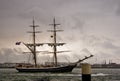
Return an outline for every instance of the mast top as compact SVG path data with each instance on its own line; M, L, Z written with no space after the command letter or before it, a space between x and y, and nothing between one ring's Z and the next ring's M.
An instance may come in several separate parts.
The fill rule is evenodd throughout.
M48 30L48 32L54 32L54 33L63 31L64 30L59 30L55 28L59 25L61 24L57 24L55 18L53 18L53 24L48 24L53 26L53 30Z
M32 25L29 26L33 28L33 31L32 32L30 31L27 32L29 33L41 33L41 31L36 31L35 28L40 26L38 25L37 24L36 26L35 21L33 17Z
M35 25L35 22L34 17L32 22L33 24L29 26L31 27L39 27L39 25Z
M54 26L52 27L56 27L56 26L61 24L56 24L55 18L54 16L53 23L54 24L49 24Z

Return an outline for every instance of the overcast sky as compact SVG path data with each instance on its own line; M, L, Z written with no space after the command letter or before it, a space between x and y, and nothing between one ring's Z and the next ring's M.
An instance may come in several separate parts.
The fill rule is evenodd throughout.
M29 34L25 32L31 30L29 26L32 22L33 17L35 18L36 24L40 25L40 27L36 29L43 31L42 32L44 33L39 34L37 40L40 42L50 42L51 40L49 36L53 34L47 33L47 29L48 30L52 28L48 25L53 22L52 21L52 20L55 16L57 22L61 24L62 25L57 28L62 30L63 28L64 32L58 34L58 42L62 41L67 43L63 48L64 49L69 50L70 48L71 52L69 53L65 53L66 55L61 54L59 60L63 60L64 58L69 59L70 62L75 61L79 58L81 58L91 53L95 55L94 57L89 60L93 63L97 62L101 63L105 62L106 59L107 63L110 61L120 63L120 58L119 60L120 54L120 23L120 0L0 0L0 62L22 62L25 57L25 55L21 55L21 53L17 52L22 50L26 52L25 47L17 46L15 44L16 41L23 41L27 42L31 39ZM39 55L39 61L45 59L50 57ZM43 47L40 47L41 50L46 50L47 46ZM62 48L58 49L62 50Z

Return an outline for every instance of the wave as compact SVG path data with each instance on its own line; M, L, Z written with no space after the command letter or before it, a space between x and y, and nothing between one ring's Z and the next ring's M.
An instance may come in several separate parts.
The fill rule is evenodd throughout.
M110 74L98 73L96 74L92 74L92 76L109 76Z

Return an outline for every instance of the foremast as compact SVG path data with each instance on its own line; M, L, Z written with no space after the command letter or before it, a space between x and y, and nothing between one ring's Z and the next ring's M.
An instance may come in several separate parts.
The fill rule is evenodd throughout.
M36 27L39 27L39 25L35 25L35 23L34 18L31 26L30 24L30 27L32 27L32 32L28 32L28 33L32 33L32 40L33 38L32 44L25 44L32 53L33 54L34 66L37 67L37 57L36 46L43 45L41 44L37 44L36 41L36 33L40 33L40 31L36 31Z

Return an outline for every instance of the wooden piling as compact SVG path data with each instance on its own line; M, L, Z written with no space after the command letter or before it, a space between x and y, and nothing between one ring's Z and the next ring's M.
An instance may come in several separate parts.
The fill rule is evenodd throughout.
M82 81L91 81L91 65L87 63L83 63L85 64L82 64Z

